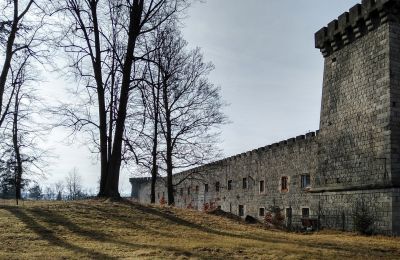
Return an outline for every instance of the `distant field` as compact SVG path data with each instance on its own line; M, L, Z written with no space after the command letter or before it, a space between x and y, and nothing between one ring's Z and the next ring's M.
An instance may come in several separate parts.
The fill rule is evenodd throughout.
M21 206L14 206L11 202L0 201L0 259L145 259L277 259L400 259L400 239L387 237L364 237L346 233L326 232L315 234L294 234L268 230L200 212L168 208L152 207L124 202L119 203L95 201L71 202L26 202Z

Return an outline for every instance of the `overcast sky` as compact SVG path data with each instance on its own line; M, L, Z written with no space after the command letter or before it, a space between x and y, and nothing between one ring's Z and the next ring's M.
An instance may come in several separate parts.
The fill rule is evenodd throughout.
M222 96L229 106L224 110L232 123L222 127L221 146L226 156L237 154L318 129L322 86L323 58L319 51L314 48L314 33L359 1L352 0L209 0L205 3L196 3L189 11L185 24L184 34L191 47L201 47L206 59L213 62L216 68L211 75L211 80L221 87ZM48 137L48 145L53 147L53 153L59 157L53 160L45 184L50 184L63 179L73 167L77 167L82 176L82 184L94 191L99 177L99 169L97 162L84 146L76 144L68 147L64 142L65 130L56 130ZM51 87L52 91L47 91L49 96L63 95L62 89L65 84L58 75L48 75L46 88ZM129 179L134 172L125 172L120 178L122 194L129 194Z

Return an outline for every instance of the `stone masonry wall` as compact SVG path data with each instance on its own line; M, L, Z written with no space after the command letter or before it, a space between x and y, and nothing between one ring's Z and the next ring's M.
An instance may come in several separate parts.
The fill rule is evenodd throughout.
M301 187L301 175L308 175L313 179L316 173L316 157L318 137L314 133L310 133L305 136L301 136L223 160L208 166L200 167L190 171L181 173L174 176L174 182L178 183L182 178L188 178L176 187L176 207L202 209L207 205L212 205L228 212L239 214L239 205L244 205L244 216L249 215L261 219L265 217L260 215L260 207L267 211L273 205L279 206L281 209L292 208L292 223L300 225L300 220L303 208L308 208L311 215L316 215L316 209L311 207L311 195L306 189ZM138 198L140 202L150 203L150 182L142 184ZM164 179L159 179L157 186L157 198L159 202L162 197L166 198L167 191L165 185ZM282 191L281 187L282 177L288 177L288 191ZM260 181L264 181L264 191L260 193ZM243 178L246 178L247 188L243 187ZM230 191L228 187L229 180L231 187ZM219 192L216 186L219 181ZM208 184L208 192L204 189Z

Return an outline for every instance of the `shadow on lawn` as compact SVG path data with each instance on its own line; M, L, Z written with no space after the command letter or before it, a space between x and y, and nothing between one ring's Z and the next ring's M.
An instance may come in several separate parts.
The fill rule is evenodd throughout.
M371 245L353 247L355 245L344 245L339 243L335 243L320 241L315 241L303 239L289 239L284 236L280 237L269 237L246 234L238 234L217 230L188 221L177 216L170 212L164 212L160 210L129 201L125 201L122 203L127 204L136 209L148 214L152 214L168 220L176 224L195 229L203 232L210 233L215 235L224 236L241 239L246 239L265 243L278 244L286 244L295 250L293 246L299 246L304 249L307 247L311 249L318 249L325 250L327 249L334 250L345 253L354 253L367 255L371 257L373 255L377 256L377 257L389 252L393 252L393 250L388 250L386 253L379 249L371 248Z
M22 210L16 207L8 206L2 206L1 208L5 209L8 211L20 220L27 225L27 227L39 236L42 240L46 240L52 245L56 246L61 247L79 254L83 254L92 257L102 259L117 259L102 253L96 252L92 250L80 247L76 245L70 243L65 240L60 238L55 235L53 231L40 224L32 217L27 214Z
M85 237L90 240L94 240L99 242L116 244L118 246L124 246L128 249L132 249L137 250L141 249L160 250L164 250L174 254L176 256L184 256L188 257L193 256L203 259L205 255L202 255L168 246L138 244L112 239L111 234L87 229L77 225L64 216L53 211L39 208L27 208L23 209L13 206L0 206L0 209L4 209L8 211L24 223L43 240L48 241L51 245L62 247L73 252L85 255L95 259L118 259L118 257L110 256L106 254L98 252L94 250L77 246L66 241L66 239L57 237L54 231L52 230L58 226L62 226L78 236ZM37 222L36 219L45 222L50 228L46 227ZM35 217L32 217L26 213L32 214ZM125 250L121 248L120 251Z

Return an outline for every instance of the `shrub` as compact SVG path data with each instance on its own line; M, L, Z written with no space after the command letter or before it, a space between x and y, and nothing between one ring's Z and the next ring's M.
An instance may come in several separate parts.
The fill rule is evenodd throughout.
M374 216L373 216L364 202L357 202L354 208L353 216L354 226L355 230L360 233L366 235L370 235L374 233L374 227L373 227L375 220Z
M281 209L277 206L271 206L265 216L265 222L271 226L273 226L277 228L283 228L285 219L284 215L282 213L282 209Z

